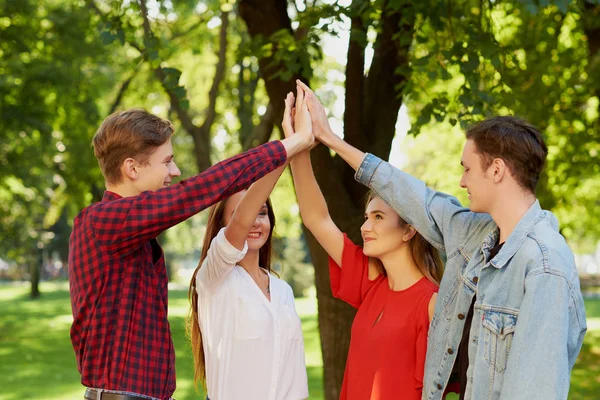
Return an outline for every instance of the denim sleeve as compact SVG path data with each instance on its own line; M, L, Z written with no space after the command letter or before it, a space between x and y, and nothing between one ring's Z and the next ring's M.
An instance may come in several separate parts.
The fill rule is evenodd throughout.
M385 201L407 222L415 227L423 237L440 250L450 254L460 247L470 243L474 246L479 246L485 235L490 232L484 228L491 226L493 222L489 215L471 212L468 208L463 207L455 197L430 189L420 180L396 168L375 156L367 153L355 175L356 180L372 189L375 193ZM473 251L474 247L465 250Z
M569 283L569 279L557 271L540 269L530 273L525 282L525 293L519 314L505 373L500 400L531 399L567 399L570 381L570 373L581 347L586 327L582 302L576 288Z

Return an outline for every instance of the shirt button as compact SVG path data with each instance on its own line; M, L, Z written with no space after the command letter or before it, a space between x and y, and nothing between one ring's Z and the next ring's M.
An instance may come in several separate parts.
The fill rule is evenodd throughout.
M458 319L463 320L465 317L465 315L461 313L462 314L458 314Z
M438 389L441 390L443 389L443 385L442 385L438 383L437 386Z
M476 284L478 283L478 277L476 276L472 278L472 282Z
M452 355L454 352L452 348L448 348L447 350L448 354Z

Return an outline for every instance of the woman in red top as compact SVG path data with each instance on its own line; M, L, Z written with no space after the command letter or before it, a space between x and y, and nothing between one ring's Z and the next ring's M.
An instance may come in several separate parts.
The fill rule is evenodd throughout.
M301 215L304 223L330 256L329 267L333 294L358 309L352 328L350 347L340 399L348 400L421 399L424 365L427 346L427 335L443 267L437 250L422 237L413 227L402 220L394 210L379 197L370 195L365 213L365 221L361 228L364 247L357 246L337 227L330 217L326 203L313 174L309 150L294 157L291 164ZM285 102L290 110L294 96L288 95ZM311 109L311 113L325 111ZM289 128L285 136L293 134Z

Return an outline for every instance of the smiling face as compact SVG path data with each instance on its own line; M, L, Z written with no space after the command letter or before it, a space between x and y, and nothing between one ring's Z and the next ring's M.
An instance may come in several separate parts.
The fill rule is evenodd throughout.
M405 237L408 227L393 209L379 197L374 197L368 204L365 213L365 221L361 227L361 234L364 242L363 251L365 255L380 259L390 253L398 250L406 243Z
M136 188L140 193L149 190L155 191L159 189L170 185L173 178L181 175L180 171L173 159L173 150L170 138L169 140L159 147L148 157L147 163L140 163L135 167L138 174L135 183Z
M490 212L491 206L496 196L496 188L490 175L491 165L486 169L483 168L482 156L477 151L475 143L470 139L466 141L461 160L461 164L464 170L460 183L461 187L467 190L469 197L471 211L478 212Z
M258 251L265 245L271 234L271 222L268 204L264 203L261 209L256 217L247 237L248 249L250 251ZM228 224L237 206L247 191L244 190L229 197L226 202L223 217L223 222L226 226Z

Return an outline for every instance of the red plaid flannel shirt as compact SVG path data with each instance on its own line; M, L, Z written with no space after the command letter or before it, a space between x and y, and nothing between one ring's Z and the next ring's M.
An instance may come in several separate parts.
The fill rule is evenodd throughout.
M215 165L201 174L154 192L148 191L134 197L123 198L112 192L105 192L103 200L84 209L75 219L70 241L69 266L70 293L74 321L71 330L71 338L83 384L88 387L135 392L161 399L169 399L175 389L175 356L167 314L168 306L167 276L163 253L155 238L163 231L236 192L248 187L251 183L285 163L286 153L282 143L276 140Z

